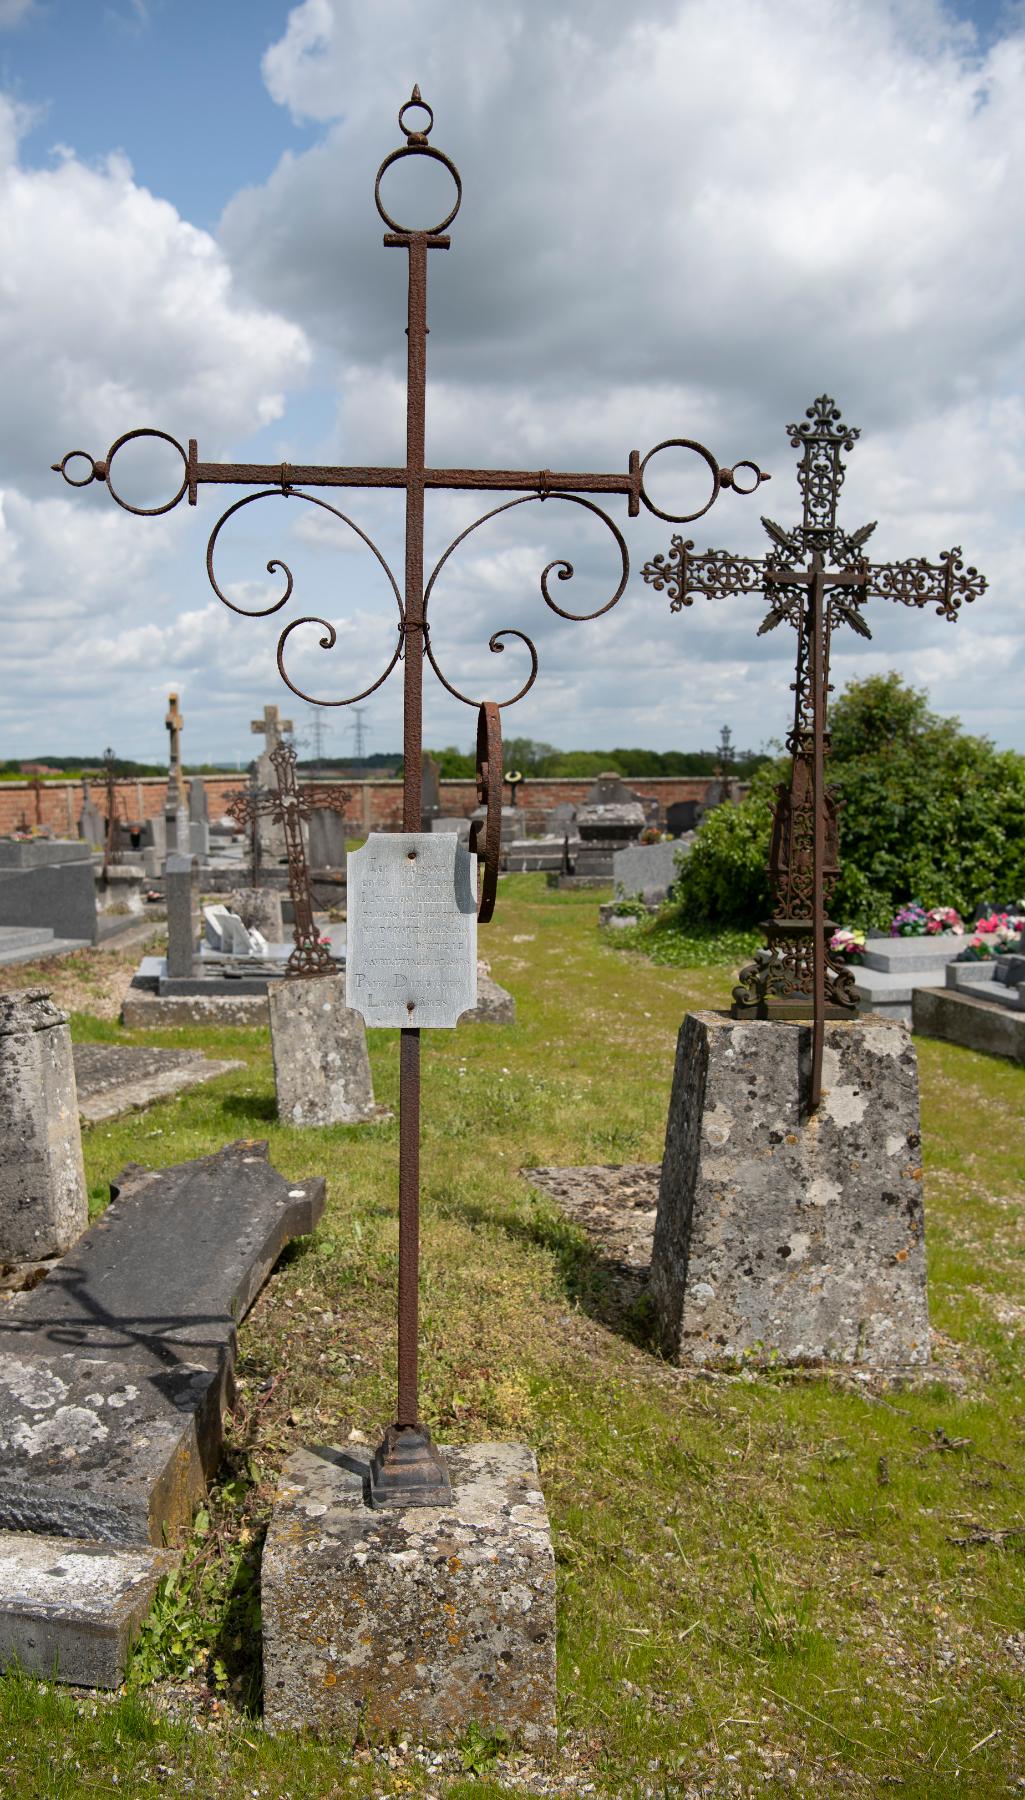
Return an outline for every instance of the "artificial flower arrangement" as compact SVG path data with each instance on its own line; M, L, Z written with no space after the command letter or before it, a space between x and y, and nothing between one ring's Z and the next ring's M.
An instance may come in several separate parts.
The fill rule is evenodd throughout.
M847 962L859 962L864 954L866 939L864 931L854 928L838 928L831 937L829 947L831 952Z
M911 901L898 910L890 924L889 933L890 937L907 936L934 936L946 933L962 935L965 929L963 921L959 913L953 907L936 907L927 910L918 901Z
M1002 911L991 913L976 920L972 934L959 957L958 961L981 961L1014 950L1025 950L1025 916L1018 912Z

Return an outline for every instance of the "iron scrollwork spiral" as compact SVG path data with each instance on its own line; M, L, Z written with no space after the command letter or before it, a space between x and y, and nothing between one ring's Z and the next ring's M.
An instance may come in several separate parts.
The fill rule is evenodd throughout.
M469 839L469 851L478 857L479 890L478 923L491 921L495 906L501 849L503 766L500 709L495 703L485 702L479 707L476 752L476 776L478 803L485 808L485 819L472 823Z

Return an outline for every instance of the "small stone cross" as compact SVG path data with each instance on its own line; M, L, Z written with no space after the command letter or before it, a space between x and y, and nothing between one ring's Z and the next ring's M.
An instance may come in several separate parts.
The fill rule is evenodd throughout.
M180 735L184 725L184 719L179 710L177 693L170 693L169 698L169 708L165 720L170 739L170 751L169 760L172 773L180 777L181 765L181 756Z
M263 718L251 721L251 733L256 734L265 734L264 750L271 753L278 745L284 733L291 733L294 728L291 720L282 720L279 715L279 709L276 704L264 706Z

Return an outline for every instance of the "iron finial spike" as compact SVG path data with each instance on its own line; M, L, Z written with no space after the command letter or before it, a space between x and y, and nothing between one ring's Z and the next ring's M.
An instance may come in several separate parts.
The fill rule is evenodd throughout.
M420 90L418 84L413 85L410 104L421 104L422 102Z

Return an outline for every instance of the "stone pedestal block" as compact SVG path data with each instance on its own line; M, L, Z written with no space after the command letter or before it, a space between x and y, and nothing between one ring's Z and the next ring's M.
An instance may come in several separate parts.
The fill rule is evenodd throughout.
M487 1444L445 1449L454 1495L448 1507L372 1510L365 1501L368 1467L346 1452L324 1447L297 1451L284 1467L263 1555L262 1578L265 1722L269 1730L309 1729L320 1734L385 1739L392 1733L414 1741L442 1743L460 1739L472 1723L507 1734L544 1753L555 1746L555 1570L550 1532L533 1451L520 1444Z
M362 1122L380 1116L375 1108L364 1021L361 1014L345 1006L345 977L340 975L281 981L268 989L274 1069L279 1119L299 1126Z
M811 1058L811 1024L734 1020L721 1013L687 1014L679 1034L652 1259L650 1290L664 1350L675 1359L696 1364L835 1362L889 1368L926 1363L929 1357L917 1063L906 1027L872 1017L826 1023L822 1106L810 1119L805 1113Z
M68 1015L53 1005L45 988L16 991L0 996L0 1140L4 1147L0 1167L0 1258L15 1262L60 1255L72 1246L87 1225L88 1209Z
M191 977L195 960L199 927L196 871L191 856L171 855L167 858L164 879L168 934L167 957L167 975L175 977Z

